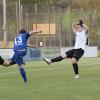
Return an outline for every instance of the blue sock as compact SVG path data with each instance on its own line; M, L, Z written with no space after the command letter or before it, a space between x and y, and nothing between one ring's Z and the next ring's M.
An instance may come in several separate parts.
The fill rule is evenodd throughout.
M27 79L26 74L24 70L24 68L20 67L22 68L18 68L20 69L20 73L22 77L24 80L24 82L27 82Z

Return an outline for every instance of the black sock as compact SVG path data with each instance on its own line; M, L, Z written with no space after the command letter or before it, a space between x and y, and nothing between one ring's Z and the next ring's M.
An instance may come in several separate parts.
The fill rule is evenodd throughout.
M64 59L60 56L59 57L52 59L51 58L51 62L58 62Z
M11 65L13 65L17 63L14 61L10 61L9 67Z
M75 74L78 74L78 66L76 62L74 65L73 63L73 67Z

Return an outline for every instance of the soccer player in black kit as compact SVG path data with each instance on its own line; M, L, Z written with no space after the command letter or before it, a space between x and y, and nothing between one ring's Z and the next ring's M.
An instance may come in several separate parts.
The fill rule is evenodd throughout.
M44 61L48 64L51 64L52 63L61 61L66 58L71 58L72 65L74 70L75 75L75 79L78 79L80 77L79 74L78 67L78 63L79 59L83 56L85 47L86 47L87 36L88 28L83 22L82 19L81 21L80 19L78 24L72 24L73 33L75 33L75 37L76 41L75 39L75 44L74 48L70 50L65 53L62 54L58 57L51 59L47 59L49 58L44 57Z

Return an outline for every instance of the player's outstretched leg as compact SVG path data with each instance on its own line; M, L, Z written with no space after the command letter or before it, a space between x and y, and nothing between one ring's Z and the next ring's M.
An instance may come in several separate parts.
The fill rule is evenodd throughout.
M23 65L19 65L20 75L21 73L22 78L23 78L25 83L27 83L27 79L26 74L23 67L21 66Z
M58 62L64 59L62 56L60 56L52 59L48 59L45 57L43 57L44 60L48 65L55 62Z

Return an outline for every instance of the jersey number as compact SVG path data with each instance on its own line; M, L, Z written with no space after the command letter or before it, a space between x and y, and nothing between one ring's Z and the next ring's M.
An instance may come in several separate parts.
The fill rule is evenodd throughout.
M15 37L15 44L18 45L16 44L21 44L22 43L22 39L20 35L19 37L16 38L18 39L17 41Z

